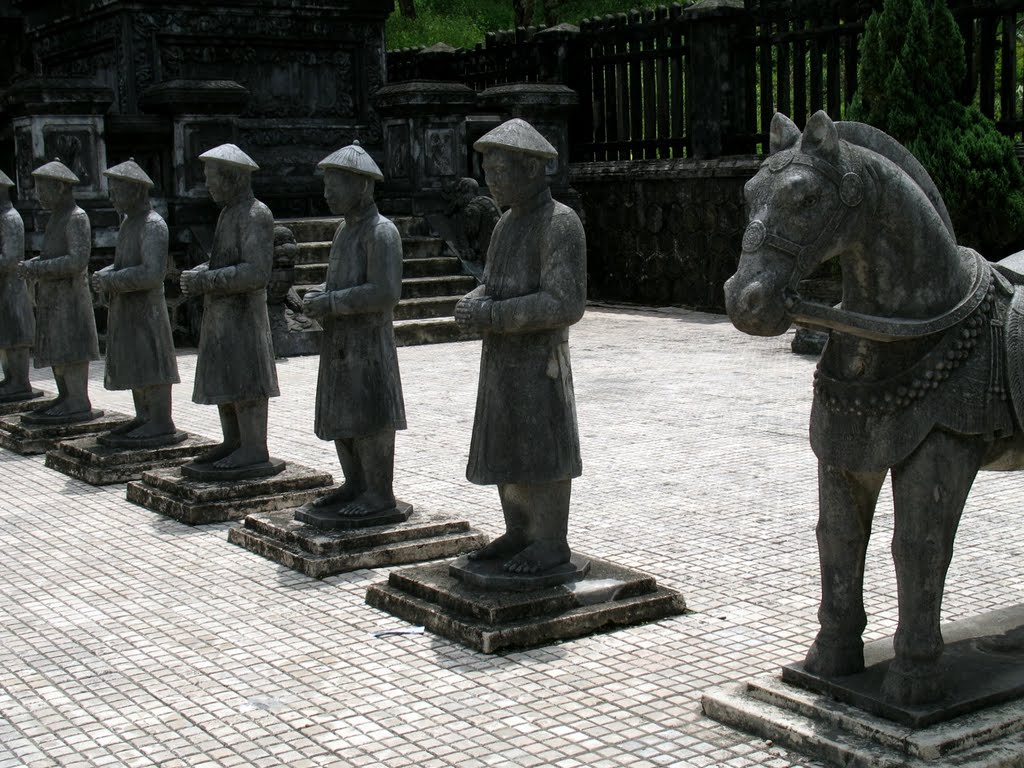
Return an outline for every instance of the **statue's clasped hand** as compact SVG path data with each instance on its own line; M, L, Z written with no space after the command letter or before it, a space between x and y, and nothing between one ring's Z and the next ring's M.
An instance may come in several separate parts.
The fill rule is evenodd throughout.
M313 295L308 294L304 297L303 306L303 314L312 319L320 319L329 315L331 311L331 298L329 294L325 293L320 293Z
M489 297L471 298L465 297L456 304L454 315L458 325L467 330L482 330L488 328L491 323L491 308L494 301Z
M34 258L19 263L16 268L16 274L19 278L26 279L31 279L35 277L34 267L37 260L38 259Z
M205 287L202 280L203 275L208 271L208 267L202 265L193 269L182 271L179 281L182 294L187 298L193 296L202 294Z

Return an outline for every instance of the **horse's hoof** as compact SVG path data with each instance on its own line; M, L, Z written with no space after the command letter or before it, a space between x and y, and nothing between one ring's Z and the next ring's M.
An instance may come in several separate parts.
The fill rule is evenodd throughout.
M927 663L914 666L894 661L890 664L882 684L882 695L885 700L895 705L910 706L928 704L942 698L945 692L942 677L937 663Z
M863 644L859 637L853 641L838 642L824 639L819 635L807 652L804 663L804 669L807 673L822 677L833 677L844 676L858 673L864 670Z

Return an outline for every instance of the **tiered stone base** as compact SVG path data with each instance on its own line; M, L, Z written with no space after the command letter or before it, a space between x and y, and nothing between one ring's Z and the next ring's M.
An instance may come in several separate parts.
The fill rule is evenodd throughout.
M867 667L863 673L837 678L817 678L796 665L784 668L782 678L766 677L712 691L703 696L703 708L708 717L831 763L862 768L878 768L882 766L984 768L1005 768L1024 765L1024 605L942 626L947 648L942 658L947 697L928 706L896 706L882 698L879 686L892 657L892 638L875 642L865 647Z
M52 404L55 400L50 393L37 389L33 389L31 395L14 399L8 399L0 398L0 416L14 414L20 414L45 406Z
M480 548L486 543L486 537L471 528L468 522L452 520L435 513L417 514L405 522L330 530L317 528L295 519L295 510L250 514L244 519L244 525L229 530L229 541L314 578L324 578L335 574L366 568L393 566L451 557ZM409 507L402 502L398 502L398 507Z
M289 462L283 472L269 477L223 482L202 481L183 477L180 468L163 468L144 472L141 481L128 483L127 499L146 508L187 524L193 525L238 520L251 513L271 511L299 506L318 497L330 489L334 479L327 473Z
M554 641L579 637L618 626L632 625L684 613L686 608L682 594L658 586L652 576L604 561L580 556L580 560L589 560L590 567L586 577L579 581L530 591L510 591L483 589L468 585L451 574L451 565L457 569L467 567L463 557L453 564L438 563L391 572L389 582L372 585L366 594L368 604L484 653L548 644Z
M20 415L13 414L0 417L0 447L25 455L45 453L62 441L105 432L130 421L132 417L125 414L93 410L94 418L68 423L27 423L22 421ZM38 401L29 401L37 403L36 407L42 404Z
M198 454L212 445L212 441L199 436L185 435L181 441L174 444L157 447L142 447L132 448L114 447L101 444L95 436L63 441L46 453L45 465L67 475L96 486L124 483L134 480L140 480L144 472L161 467L175 467L190 461Z

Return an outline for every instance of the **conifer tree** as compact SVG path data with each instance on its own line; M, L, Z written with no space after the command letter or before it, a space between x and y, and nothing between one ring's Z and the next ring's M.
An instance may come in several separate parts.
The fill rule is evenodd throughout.
M975 248L992 260L1024 246L1024 176L1011 143L975 106L965 106L955 98L966 69L963 38L944 0L886 0L882 10L869 17L861 43L857 93L850 110L850 118L875 125L905 145L923 163L938 187L949 210L959 242Z

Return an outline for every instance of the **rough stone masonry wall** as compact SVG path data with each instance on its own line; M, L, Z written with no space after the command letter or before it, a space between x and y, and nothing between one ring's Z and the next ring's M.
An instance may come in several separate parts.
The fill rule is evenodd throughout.
M735 270L740 255L742 234L746 223L743 186L756 172L761 158L744 156L707 160L638 161L576 164L571 169L571 185L581 194L588 244L588 298L654 305L677 305L724 312L723 284Z

